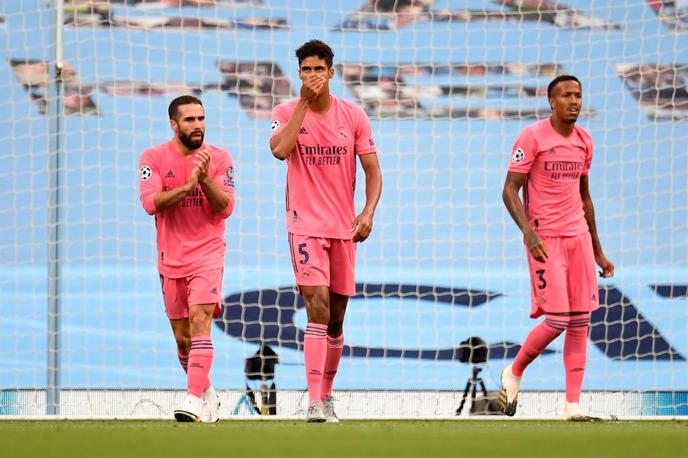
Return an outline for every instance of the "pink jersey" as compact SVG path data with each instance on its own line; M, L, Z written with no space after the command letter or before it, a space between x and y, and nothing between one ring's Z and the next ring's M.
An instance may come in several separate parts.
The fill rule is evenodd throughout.
M176 188L186 183L194 167L194 155L184 156L176 150L173 141L167 142L147 149L142 153L139 163L140 176L139 181L140 198L144 208L149 214L154 215L157 231L158 271L167 278L180 278L211 269L223 268L226 246L224 235L225 229L225 219L233 212L235 200L234 166L231 155L226 151L211 145L204 144L201 148L207 148L211 155L209 174L229 198L229 205L221 212L214 212L206 198L200 185L189 195L175 206L158 213L154 204L154 194Z
M511 156L509 171L528 175L524 186L523 197L526 214L533 229L541 236L560 237L576 236L589 230L584 215L580 190L580 177L588 174L593 154L592 139L584 129L574 125L572 134L567 138L555 131L551 124L550 117L534 123L523 130L515 142Z
M361 107L337 97L331 96L331 106L327 113L321 115L308 110L299 132L295 147L287 160L288 167L286 196L287 226L288 232L301 235L341 239L352 239L351 225L355 217L354 199L356 175L356 155L374 153L376 149L372 136L369 119ZM275 107L272 116L273 136L280 132L294 112L298 99Z

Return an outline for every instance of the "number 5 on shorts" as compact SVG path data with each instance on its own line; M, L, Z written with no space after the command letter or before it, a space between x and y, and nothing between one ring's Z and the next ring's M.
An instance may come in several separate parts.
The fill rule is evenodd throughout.
M538 289L544 289L546 286L546 281L544 277L545 269L540 269L542 270L537 270L536 273L538 275L538 279L540 283L537 286Z
M307 263L309 259L309 255L307 251L305 251L305 247L308 245L306 243L302 243L298 245L298 249L299 253L304 257L298 262L303 265Z

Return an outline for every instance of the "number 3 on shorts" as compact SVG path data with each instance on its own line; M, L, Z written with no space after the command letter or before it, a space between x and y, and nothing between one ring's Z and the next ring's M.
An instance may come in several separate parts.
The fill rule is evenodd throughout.
M309 255L307 251L305 251L305 247L308 245L306 243L302 243L298 245L298 249L299 253L303 256L303 259L299 260L299 263L303 265L307 263L309 259Z
M547 283L544 277L545 269L540 269L542 270L537 270L536 273L538 276L539 283L537 287L539 289L543 289L545 288Z

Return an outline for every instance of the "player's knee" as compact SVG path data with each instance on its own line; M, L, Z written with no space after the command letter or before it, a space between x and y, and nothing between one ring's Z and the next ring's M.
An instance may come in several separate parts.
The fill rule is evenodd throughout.
M302 295L306 305L308 317L308 321L320 324L328 324L330 320L329 299L328 297L316 291Z
M212 314L206 313L199 307L196 313L191 313L189 319L190 326L192 335L197 335L199 331L208 327L212 319Z
M318 300L314 300L307 306L308 318L309 322L312 322L322 324L328 324L330 319L330 315L329 308L326 303Z
M343 319L338 319L331 316L328 325L328 330L327 332L329 336L337 337L342 334L343 330Z
M322 324L329 324L329 311L327 307L319 305L311 307L309 314L309 321L312 322Z
M175 336L177 347L178 353L185 356L189 354L190 350L191 342L190 336Z

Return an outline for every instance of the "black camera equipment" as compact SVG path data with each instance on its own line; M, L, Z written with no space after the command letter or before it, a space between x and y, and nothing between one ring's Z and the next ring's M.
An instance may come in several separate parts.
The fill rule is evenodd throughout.
M469 392L471 393L471 413L473 413L476 402L476 395L477 387L479 386L485 399L488 400L488 407L489 405L488 395L483 380L479 375L483 368L478 365L486 363L488 354L488 346L485 341L478 337L470 337L460 343L458 355L459 361L472 366L472 374L467 380L463 393L462 399L456 413L457 416L461 414Z
M278 362L278 356L271 347L263 343L254 356L246 358L244 368L244 372L247 380L245 396L249 399L250 405L255 412L262 415L276 415L276 386L273 380L269 387L266 382L274 379L275 375L275 366ZM256 393L250 386L249 381L260 381L261 383L259 390L261 398L261 404L259 408L256 398Z

